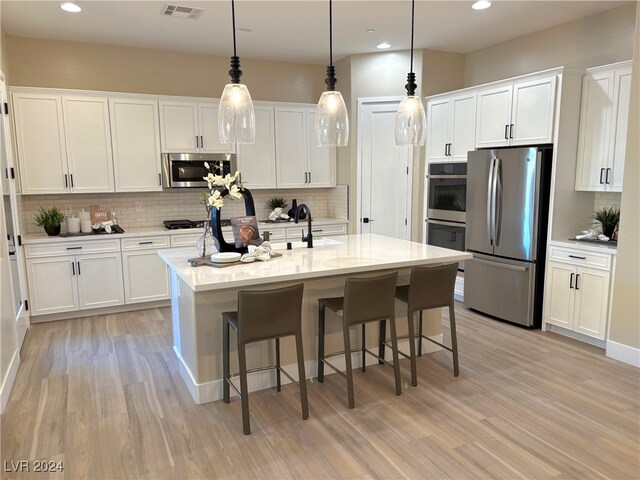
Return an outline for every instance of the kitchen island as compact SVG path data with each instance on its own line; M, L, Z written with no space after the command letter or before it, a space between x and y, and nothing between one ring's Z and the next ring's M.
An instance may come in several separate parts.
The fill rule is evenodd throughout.
M305 289L303 303L303 339L307 378L316 376L318 298L343 295L345 279L349 276L399 271L399 284L408 283L411 267L418 265L432 265L464 261L472 258L471 254L377 235L346 235L318 241L312 250L296 244L292 250L286 250L284 243L273 248L283 255L264 262L237 264L225 268L207 267L191 267L187 260L193 257L193 248L165 250L158 253L170 269L172 317L174 349L180 361L180 372L197 404L222 399L222 311L237 310L237 293L239 289L274 288L305 282ZM273 341L247 345L247 358L248 368L275 363ZM326 352L341 350L342 330L337 319L327 316ZM281 340L281 360L283 367L292 373L296 371L293 337ZM275 386L275 375L271 372L259 372L249 376L249 390L255 390ZM378 343L377 325L368 325L367 344L373 348ZM406 315L399 302L397 312L399 335L406 330ZM424 330L427 335L439 335L439 315L435 315L435 321ZM237 371L236 357L232 352L231 371ZM356 344L361 340L358 333L355 340ZM360 360L354 356L354 367Z

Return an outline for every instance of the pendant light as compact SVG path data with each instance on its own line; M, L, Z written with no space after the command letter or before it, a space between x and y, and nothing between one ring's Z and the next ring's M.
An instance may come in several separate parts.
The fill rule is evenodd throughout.
M325 80L327 90L322 93L316 109L315 125L317 141L317 145L321 147L337 147L348 145L349 127L348 114L344 100L340 92L335 90L335 85L337 81L335 77L335 69L333 65L332 48L332 0L329 0L329 25L330 63L327 69L327 76Z
M415 96L415 91L417 87L413 70L414 31L415 17L415 0L412 0L411 52L410 53L410 72L407 77L407 83L405 87L407 91L407 95L401 102L396 113L395 135L396 145L408 145L417 146L424 145L426 133L426 118L424 108L421 100L419 96Z
M232 82L225 86L220 101L218 115L218 130L220 142L224 144L243 143L255 143L255 112L250 94L246 86L240 83L242 72L240 68L240 61L236 51L236 40L235 9L234 0L231 0L233 37L233 54L231 58L229 74Z

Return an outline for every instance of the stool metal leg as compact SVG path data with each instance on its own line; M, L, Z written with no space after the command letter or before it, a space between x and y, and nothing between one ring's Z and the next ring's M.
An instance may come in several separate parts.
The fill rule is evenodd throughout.
M306 382L304 358L302 339L302 334L299 330L295 335L299 380L300 395L301 399L302 417L303 419L307 419L309 415Z
M407 309L408 330L409 344L410 358L411 380L411 386L417 386L417 371L416 358L415 345L414 322L414 312Z
M381 320L379 326L379 348L378 357L385 359L385 350L386 328L386 320ZM378 363L383 365L383 361L379 360Z
M355 404L354 401L354 394L353 377L352 370L350 338L349 326L343 322L343 328L344 346L345 356L346 370L347 382L348 404L348 408L353 409Z
M223 399L224 403L230 403L230 387L228 383L230 377L229 356L230 356L229 349L229 337L230 333L229 325L227 321L223 319Z
M238 351L239 373L242 411L243 429L244 434L247 435L251 433L250 429L249 406L248 399L247 372L246 360L245 345L240 343L238 345Z
M389 319L391 334L393 361L396 390L396 395L400 395L402 390L401 389L401 381L399 363L398 346L396 326L395 321L395 317Z
M279 393L281 390L281 383L280 360L280 339L276 337L275 342L275 346L276 368L276 389Z
M458 377L459 373L458 353L457 338L455 318L455 309L454 302L451 302L449 306L450 328L451 341L452 349L453 363L454 373L454 377Z
M362 343L361 347L362 363L361 368L362 372L366 372L366 359L365 355L366 343L366 333L365 324L363 323L361 327L362 331Z
M318 343L318 353L317 374L317 378L319 383L323 383L324 379L324 359L325 327L325 306L321 305L319 308L319 320Z
M419 328L418 337L418 356L422 356L422 350L423 322L423 312L421 309L419 312L419 325L418 330Z

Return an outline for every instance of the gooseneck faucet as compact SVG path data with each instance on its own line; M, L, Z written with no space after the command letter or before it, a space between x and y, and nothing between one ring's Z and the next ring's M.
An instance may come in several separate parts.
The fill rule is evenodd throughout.
M307 248L313 248L312 222L312 218L311 213L309 207L305 204L300 204L297 208L295 212L294 220L297 225L299 221L300 212L306 212L307 216L308 226L308 233L306 238L303 233L302 241L307 243Z

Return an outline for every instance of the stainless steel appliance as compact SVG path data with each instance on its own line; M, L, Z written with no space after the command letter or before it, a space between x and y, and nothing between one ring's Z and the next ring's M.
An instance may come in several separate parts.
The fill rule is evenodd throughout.
M181 153L162 154L163 180L163 187L176 188L207 188L207 183L203 178L210 172L205 166L205 162L209 164L211 168L211 173L223 175L235 173L237 169L236 154L203 154Z
M465 262L465 283L464 302L466 306L501 319L522 325L538 327L541 322L544 267L552 152L552 147L524 147L474 151L468 153L468 169L466 231L466 249L474 254L474 259Z

